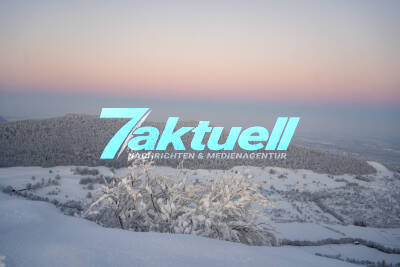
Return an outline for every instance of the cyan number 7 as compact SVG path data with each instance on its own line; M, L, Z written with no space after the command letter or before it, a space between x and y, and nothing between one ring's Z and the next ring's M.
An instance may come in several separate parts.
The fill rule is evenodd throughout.
M117 158L118 158L125 148L128 142L128 136L134 132L141 124L144 121L151 111L149 108L102 108L100 118L132 118L127 123L120 128L117 132L110 140L106 146L100 158L103 159L113 159L119 151Z

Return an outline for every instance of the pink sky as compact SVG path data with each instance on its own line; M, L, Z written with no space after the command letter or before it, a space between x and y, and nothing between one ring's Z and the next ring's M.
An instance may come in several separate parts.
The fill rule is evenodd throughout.
M205 1L201 4L171 2L167 7L162 5L109 3L102 6L94 6L95 2L85 3L83 7L76 4L51 4L43 2L33 6L17 4L5 1L0 6L0 35L2 39L0 46L0 90L103 93L138 96L161 97L178 95L183 97L243 100L271 100L333 102L400 103L400 89L399 20L395 12L399 5L388 0L385 6L376 6L376 2L355 1L350 4L338 1L335 5L311 1L301 6L292 3L256 2L246 5L239 2L231 2L229 6Z

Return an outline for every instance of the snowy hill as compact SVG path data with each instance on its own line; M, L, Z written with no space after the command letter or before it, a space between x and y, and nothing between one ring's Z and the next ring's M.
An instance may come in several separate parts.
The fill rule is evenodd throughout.
M94 166L103 165L117 167L126 166L127 158L127 153L123 153L119 159L109 160L100 160L100 155L106 144L114 134L126 121L122 119L100 119L94 116L72 114L57 118L9 122L0 125L0 167L25 166L41 166L46 167L64 165L81 165ZM229 169L235 166L247 165L252 166L272 166L296 169L307 169L322 173L337 174L372 174L375 170L364 161L346 156L335 155L298 146L292 144L287 152L287 160L275 159L219 159L185 160L185 168L196 169ZM178 159L166 159L157 162L158 165L175 167L182 161ZM163 130L165 124L147 121L142 125L153 126ZM188 133L181 139L188 149L192 133ZM197 122L179 122L177 126L194 126ZM245 151L236 146L233 152L241 153ZM227 136L226 132L220 137L224 140ZM166 152L171 152L173 147L169 146ZM198 152L187 150L186 152ZM207 133L205 139L209 138Z
M4 189L10 186L17 190L32 188L19 193L25 200L15 195L1 194L0 213L8 215L0 217L0 232L7 233L0 241L0 255L4 253L11 266L21 266L23 261L43 266L44 256L51 265L97 265L113 261L116 266L132 261L142 266L182 266L227 266L261 266L268 262L276 266L340 266L352 262L368 264L384 261L392 264L400 262L400 197L400 177L377 162L369 162L378 172L368 175L333 175L317 173L309 170L296 170L273 167L256 167L240 166L227 170L183 170L182 175L186 175L192 183L202 183L211 177L217 179L224 173L234 173L239 172L252 177L261 184L261 192L275 204L263 210L283 247L256 247L188 235L174 235L154 233L139 233L123 230L104 228L83 219L66 216L60 212L78 217L83 206L93 201L100 193L102 177L112 177L112 171L106 167L89 168L70 166L63 166L51 168L27 167L0 168L0 187ZM167 174L177 173L173 167L156 167L153 172ZM115 170L118 177L127 172L126 168ZM73 256L65 258L64 251ZM28 199L42 200L34 203ZM18 247L31 253L21 252ZM45 256L38 252L45 250Z

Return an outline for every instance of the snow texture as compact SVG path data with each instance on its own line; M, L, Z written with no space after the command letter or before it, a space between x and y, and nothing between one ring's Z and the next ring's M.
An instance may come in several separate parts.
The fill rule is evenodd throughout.
M295 247L257 247L190 235L132 232L119 229L104 228L90 221L61 214L55 207L47 203L12 198L0 192L0 212L2 216L0 220L0 254L5 256L4 263L8 266L52 267L57 266L86 266L175 266L292 266L351 266L350 264L332 259L316 256L311 252Z

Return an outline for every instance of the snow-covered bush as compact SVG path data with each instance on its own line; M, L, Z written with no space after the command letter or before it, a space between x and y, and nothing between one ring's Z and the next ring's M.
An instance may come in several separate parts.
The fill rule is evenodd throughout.
M9 185L7 186L3 188L2 187L2 192L5 193L10 194L14 192L14 190L12 186Z
M360 219L356 219L355 221L354 219L353 225L363 227L367 227L367 222L364 220Z
M258 210L269 204L268 200L258 192L258 185L252 181L250 177L245 177L239 174L233 176L217 177L205 183L198 183L190 184L180 172L172 177L153 174L150 162L135 162L130 168L128 175L103 186L103 195L89 206L84 215L87 218L109 227L117 227L137 231L150 231L187 234L192 234L224 240L244 243L254 245L275 245L277 241L273 235L269 233L265 223L265 219Z
M78 167L71 169L71 170L74 175L91 175L95 176L99 174L99 170L95 169L90 169L86 167Z
M86 188L88 190L94 190L94 185L93 184L89 184Z
M110 183L112 179L111 177L100 174L101 175L99 175L95 177L86 177L82 178L79 180L79 184L83 185L92 184L101 184Z

